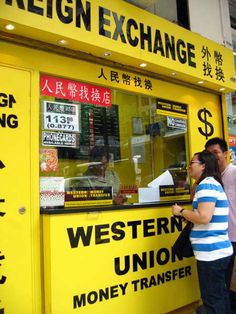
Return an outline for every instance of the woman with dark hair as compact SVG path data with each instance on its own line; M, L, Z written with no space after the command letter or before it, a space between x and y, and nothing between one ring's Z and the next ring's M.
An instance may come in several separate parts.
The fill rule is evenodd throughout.
M225 276L226 270L231 260L233 251L231 243L228 237L228 217L229 207L227 198L223 188L217 160L213 154L205 151L194 154L189 166L189 174L196 182L196 187L192 205L193 209L192 211L182 208L176 204L172 206L172 211L174 215L181 216L194 224L190 234L190 238L195 257L197 261L197 266L200 290L205 312L206 314L216 313L223 314L230 313L229 297L225 282Z

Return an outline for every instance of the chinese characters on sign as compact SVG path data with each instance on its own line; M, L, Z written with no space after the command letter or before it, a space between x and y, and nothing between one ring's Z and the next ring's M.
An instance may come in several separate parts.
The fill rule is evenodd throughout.
M152 82L148 79L146 79L142 80L142 78L136 75L132 77L128 74L126 73L122 73L122 76L119 72L111 70L110 73L105 73L104 69L102 67L98 76L99 79L103 78L104 79L107 81L108 80L110 80L110 82L115 82L118 84L122 84L127 86L131 86L132 85L137 88L143 88L147 90L152 90Z
M79 105L69 104L60 103L58 102L44 101L44 129L53 130L80 132L79 117Z
M71 147L79 147L79 140L80 138L78 132L80 132L80 105L68 104L57 102L47 101L43 101L43 126L45 130L54 130L58 132L42 132L42 145L45 146ZM70 130L74 133L69 133Z
M206 46L202 46L202 51L201 49L203 64L202 62L203 69L203 73L205 77L215 78L218 81L225 82L225 77L223 69L223 59L222 54L218 51L210 51L208 47Z
M63 99L65 99L87 103L107 107L111 107L111 90L107 88L79 82L70 80L42 75L40 81L40 87L41 95L45 95Z

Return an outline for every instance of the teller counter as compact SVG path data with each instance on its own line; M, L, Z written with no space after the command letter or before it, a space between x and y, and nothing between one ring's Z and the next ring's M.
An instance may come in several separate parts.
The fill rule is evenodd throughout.
M197 275L194 257L180 260L172 253L172 246L179 232L183 228L182 221L172 216L170 203L129 206L102 206L90 208L41 209L44 250L44 274L46 314L50 313L65 314L76 313L89 314L93 313L100 314L120 313L141 314L162 314L174 311L174 313L191 313L200 298ZM182 206L190 209L190 203L181 201ZM192 309L189 312L185 309Z

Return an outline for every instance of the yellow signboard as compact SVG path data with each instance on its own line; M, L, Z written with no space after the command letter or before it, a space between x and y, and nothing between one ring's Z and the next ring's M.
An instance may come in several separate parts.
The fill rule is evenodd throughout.
M59 214L60 215L47 214L43 216L45 257L45 273L46 313L68 314L73 313L91 313L102 314L119 313L142 314L165 313L182 306L198 300L199 296L198 283L194 257L180 260L172 253L172 246L178 233L182 228L182 222L172 217L170 208L156 210L150 208L144 210L140 208L137 219L137 211L127 210L106 212Z
M69 49L86 52L101 57L108 51L110 55L109 60L136 67L142 62L148 63L148 70L155 73L170 76L173 71L177 73L177 79L196 84L196 80L204 80L208 88L218 89L223 86L229 89L235 89L234 74L234 62L232 50L225 47L159 17L119 0L115 1L102 0L65 2L57 0L52 6L51 1L39 1L35 2L25 0L15 1L3 0L0 4L0 26L10 21L17 24L15 33L31 38L37 39L55 45L60 38L65 40Z

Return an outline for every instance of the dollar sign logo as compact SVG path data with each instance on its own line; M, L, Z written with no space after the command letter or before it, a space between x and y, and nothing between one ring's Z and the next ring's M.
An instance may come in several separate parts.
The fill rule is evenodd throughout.
M205 127L204 130L200 127L198 127L199 133L206 137L207 140L214 132L214 128L212 124L207 120L208 117L212 117L212 115L210 111L209 111L205 108L204 108L198 111L198 117L201 122L203 122Z
M5 167L4 163L0 160L0 169L4 168ZM0 314L1 314L1 313L0 312Z

